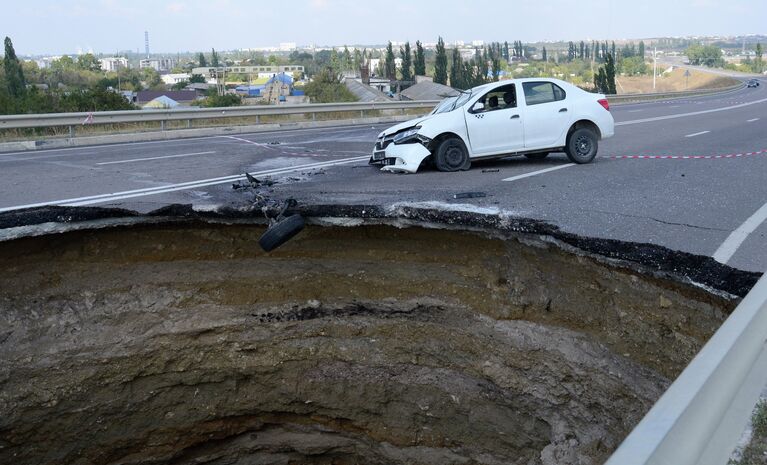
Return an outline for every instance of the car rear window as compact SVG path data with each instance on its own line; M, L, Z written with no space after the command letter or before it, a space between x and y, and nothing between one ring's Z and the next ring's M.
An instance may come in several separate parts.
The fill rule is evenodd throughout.
M550 82L526 82L522 84L525 96L527 106L564 100L566 95L564 90L560 87Z

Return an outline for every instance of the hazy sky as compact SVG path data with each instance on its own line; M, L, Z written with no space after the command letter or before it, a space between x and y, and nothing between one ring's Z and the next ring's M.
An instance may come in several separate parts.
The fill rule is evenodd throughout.
M376 1L354 0L216 0L0 0L3 14L0 18L0 35L12 37L18 55L76 53L78 49L109 53L119 50L144 50L144 30L150 32L150 47L153 52L169 52L262 47L287 42L302 44L363 44L384 43L388 40L434 42L440 34L445 40L526 41L598 38L611 39L665 36L767 34L767 0L585 0L575 1L553 0L394 0Z

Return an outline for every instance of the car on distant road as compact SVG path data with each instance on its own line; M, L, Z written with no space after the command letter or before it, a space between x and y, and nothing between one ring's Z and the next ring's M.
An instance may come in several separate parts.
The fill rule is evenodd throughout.
M456 171L469 169L472 161L518 155L537 160L545 158L550 152L564 151L572 162L580 164L591 162L597 154L599 140L614 136L614 121L605 95L590 93L563 81L550 78L529 78L495 82L474 88L444 100L428 115L396 125L379 134L369 164L382 166L381 171L415 173L424 162L431 162L439 171Z
M755 79L752 79L747 82L747 87L750 88L754 88L759 86L760 85L759 81Z

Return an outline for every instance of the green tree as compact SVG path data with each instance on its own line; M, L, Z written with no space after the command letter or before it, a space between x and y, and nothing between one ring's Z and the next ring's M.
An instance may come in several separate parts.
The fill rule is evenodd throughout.
M434 81L436 83L446 85L448 76L448 60L443 39L439 37L436 49L436 55Z
M414 74L417 76L426 76L426 71L425 52L422 44L420 41L416 41L416 47L414 57Z
M388 42L385 55L384 64L384 73L387 79L392 80L390 81L396 80L396 69L395 56L393 50L392 42Z
M77 61L77 68L82 70L91 71L101 71L101 67L100 63L93 54L89 53L78 56Z
M712 45L707 46L693 45L686 49L686 54L691 65L702 65L710 67L723 66L724 62L721 49Z
M311 99L312 103L323 103L352 102L357 100L356 96L342 83L338 74L330 67L326 67L315 75L314 79L304 87L306 94Z
M345 44L342 58L341 56L342 62L343 70L346 71L353 69L352 57L350 52L347 46Z
M615 80L615 63L613 55L610 52L607 56L606 61L604 68L605 72L606 80L607 93L613 95L617 93Z
M542 50L542 60L545 62L549 61L548 60L547 54L547 50L545 46L544 46Z
M213 47L211 57L211 66L216 68L220 66L221 66L219 56Z
M192 74L189 80L189 83L205 83L206 81L203 75L197 74Z
M402 59L402 65L401 72L403 81L409 81L413 80L412 70L412 58L411 47L409 41L405 43L404 48L400 48L400 55Z
M457 47L452 50L452 65L450 69L450 86L455 88L462 89L466 88L465 70L460 52Z
M597 73L595 73L594 78L594 83L595 91L599 93L603 93L605 94L609 93L608 90L607 80L604 67L600 66Z
M645 43L642 41L640 41L639 45L638 54L642 59L643 61L645 57Z
M20 98L26 93L26 82L21 65L17 57L11 39L5 36L4 47L5 45L3 67L5 78L6 88L11 98Z
M198 62L200 67L206 67L208 66L207 61L204 54L201 52L200 51L198 58Z
M754 72L761 73L763 70L763 62L762 58L763 54L763 49L761 43L757 43L755 51L755 55L756 55L754 63Z

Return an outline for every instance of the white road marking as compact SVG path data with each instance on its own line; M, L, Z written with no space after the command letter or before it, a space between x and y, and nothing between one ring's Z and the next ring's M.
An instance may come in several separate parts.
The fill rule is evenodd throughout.
M749 235L767 219L767 202L739 227L728 236L726 240L722 243L713 256L716 261L725 264L729 261Z
M201 152L182 154L171 155L154 157L140 158L134 159L105 162L97 163L97 165L103 165L120 164L141 161L156 160L161 159L183 157L190 156L212 154L217 152L214 151L209 151L205 152Z
M233 175L222 177L205 179L156 187L140 189L83 197L49 201L31 204L0 208L0 212L51 205L82 206L114 201L124 199L177 191L228 183L243 179L245 175ZM369 159L369 156L364 156L293 166L249 173L254 176L263 176L289 173L296 171L321 168L352 163Z
M629 110L628 113L634 113L644 111L640 109L637 110Z
M706 130L708 131L703 131L691 134L685 135L685 137L689 138L694 137L705 134L710 133L710 131Z
M502 180L509 182L514 181L525 178L530 177L549 172L569 167L577 165L574 163L567 164L544 169L528 173L507 178Z
M761 118L755 118L747 120L747 122L754 122L759 120Z
M619 126L643 123L671 119L687 117L735 109L762 103L767 102L767 98L731 106L705 110L685 113L654 117L636 120L625 121L621 122L616 122L614 126Z

